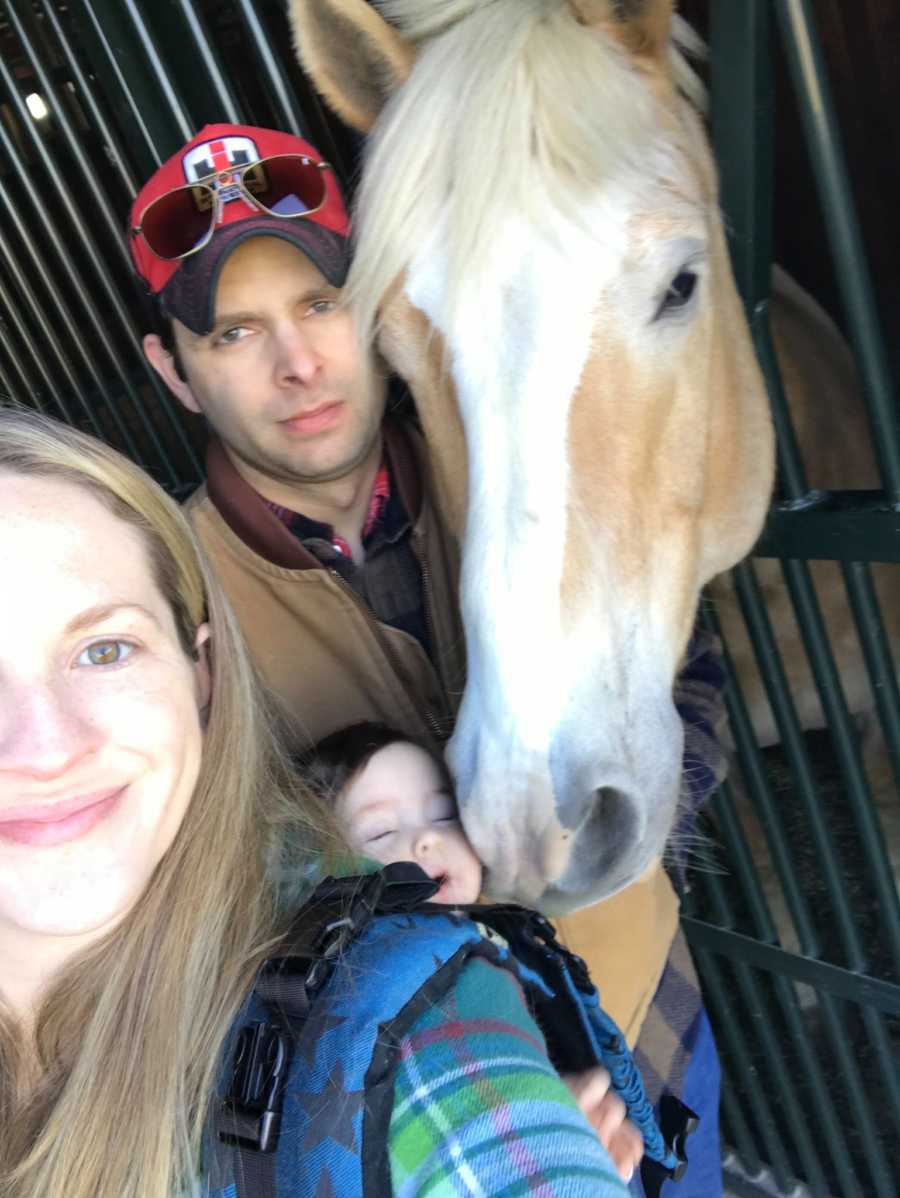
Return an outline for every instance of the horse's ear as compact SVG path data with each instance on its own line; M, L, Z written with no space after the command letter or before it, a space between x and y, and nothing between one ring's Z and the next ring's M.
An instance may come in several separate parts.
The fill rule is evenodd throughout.
M570 7L579 22L589 27L602 27L621 39L631 53L642 56L665 59L669 42L673 12L673 0L569 0Z
M297 54L302 66L320 92L343 120L363 132L370 130L390 96L409 75L415 55L413 46L382 18L367 0L291 0L290 10Z

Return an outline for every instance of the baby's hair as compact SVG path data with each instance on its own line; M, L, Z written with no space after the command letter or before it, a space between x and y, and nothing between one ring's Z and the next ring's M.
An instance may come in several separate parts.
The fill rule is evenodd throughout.
M428 742L382 723L364 720L324 736L298 763L306 781L318 796L334 801L362 771L376 753L393 744L409 744L427 753L438 769L449 794L454 794L452 780L443 758Z

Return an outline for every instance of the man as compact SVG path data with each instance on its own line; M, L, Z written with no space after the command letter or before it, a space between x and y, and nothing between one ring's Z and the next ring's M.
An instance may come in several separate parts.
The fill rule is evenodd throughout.
M455 604L455 554L428 492L423 448L413 429L383 418L389 387L373 355L359 351L349 310L339 302L348 263L348 220L337 183L312 146L290 135L246 127L207 127L152 176L133 204L132 243L135 266L159 305L160 328L143 342L150 361L185 408L205 415L212 434L207 459L208 481L189 501L188 514L226 587L262 675L285 706L295 747L357 720L375 718L439 740L449 732L462 681L462 635Z
M350 313L339 301L347 266L347 217L335 180L312 147L297 138L261 129L209 126L156 172L137 197L132 214L132 248L136 268L158 305L160 329L144 338L146 355L184 407L204 415L211 429L207 483L189 500L188 513L231 599L262 676L286 707L291 734L297 747L347 724L375 719L436 740L449 733L463 682L462 632L455 603L457 555L432 501L423 448L414 430L384 416L388 387L372 354L357 347ZM718 1153L715 1111L719 1071L683 938L676 939L677 901L660 871L602 905L591 933L602 941L597 980L607 1005L630 1035L654 1101L666 1085L711 1112L702 1122L702 1175L696 1187L681 1185L682 1198L715 1198ZM680 681L680 706L689 737L684 766L692 798L709 796L722 759L710 729L718 712L721 674L715 655L696 643L690 670Z

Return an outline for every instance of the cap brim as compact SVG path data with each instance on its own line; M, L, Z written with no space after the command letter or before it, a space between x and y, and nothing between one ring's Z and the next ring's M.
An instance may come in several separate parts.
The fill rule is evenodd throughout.
M159 294L165 312L178 320L199 336L210 333L215 321L215 303L219 277L226 261L236 247L251 238L263 235L277 237L294 245L303 252L331 285L341 288L345 281L349 265L349 243L345 237L309 219L294 219L260 216L236 222L219 230L204 249L187 257Z

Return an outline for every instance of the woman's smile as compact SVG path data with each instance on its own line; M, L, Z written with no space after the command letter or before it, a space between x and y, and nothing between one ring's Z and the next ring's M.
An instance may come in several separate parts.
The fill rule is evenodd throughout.
M77 796L67 800L15 808L0 813L0 840L36 847L59 845L85 836L115 811L126 787L116 787Z
M31 936L35 954L59 936L95 935L114 926L135 905L179 829L199 771L203 737L200 710L205 700L204 666L187 652L171 609L160 590L142 532L118 518L97 496L66 481L0 471L0 561L20 563L0 587L0 939Z

